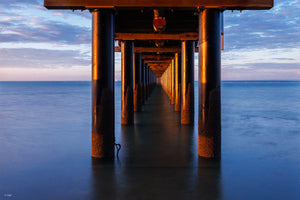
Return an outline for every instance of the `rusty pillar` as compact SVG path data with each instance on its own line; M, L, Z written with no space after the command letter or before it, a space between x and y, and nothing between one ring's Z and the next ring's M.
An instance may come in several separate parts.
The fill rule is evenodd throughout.
M171 96L172 94L171 99L171 104L175 104L175 72L176 74L175 69L175 59L172 59L171 64Z
M135 53L135 57L134 74L134 111L140 111L141 109L142 102L142 98L141 93L142 93L141 78L141 66L142 64L141 53Z
M199 46L200 44L199 52L199 109L198 134L199 132L198 141L198 154L202 157L219 159L221 156L221 101L220 94L221 72L221 53L220 30L220 10L216 9L206 9L199 14Z
M124 125L129 125L134 123L134 114L133 109L134 105L133 98L133 78L134 48L134 42L132 41L122 41L121 45L122 53L122 101L121 120L121 124Z
M194 122L194 53L195 45L194 41L183 41L182 44L182 95L181 116L181 124L193 124Z
M93 11L92 30L92 136L91 141L92 145L91 150L92 157L103 159L114 159L114 145L115 141L114 124L115 119L114 118L114 11L107 9L97 10Z
M175 111L181 111L181 55L180 53L176 53L175 56Z

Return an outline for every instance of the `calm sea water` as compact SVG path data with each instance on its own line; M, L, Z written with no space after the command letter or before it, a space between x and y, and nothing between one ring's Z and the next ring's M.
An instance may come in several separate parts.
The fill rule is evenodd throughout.
M116 196L115 193L133 189L129 187L143 187L139 182L133 183L124 179L124 168L115 166L113 176L111 167L104 167L95 174L90 155L91 109L91 84L87 82L0 82L0 200L5 199L95 199L95 190L101 198L96 199L138 199L125 192L126 196ZM201 194L202 199L300 199L300 82L222 82L222 159L218 170L204 172L197 181L204 185L213 185ZM115 95L116 99L116 142L123 144L126 140L120 126L121 94L120 83L116 83ZM192 129L192 140L190 146L192 153L192 167L189 171L193 177L198 164L197 149L197 115L195 115L195 125ZM159 197L159 190L153 186L157 191L146 185L144 186L150 196L139 199L164 199L169 197L153 198L153 192ZM120 162L124 161L127 153L120 151ZM139 177L132 181L144 179L142 174L132 174ZM176 183L171 189L181 188L180 183ZM119 190L111 190L114 185L120 185ZM195 114L199 105L195 100ZM112 175L116 180L113 184L110 180ZM196 100L198 87L195 83ZM194 184L192 179L188 184ZM170 184L168 181L162 184ZM155 183L163 180L158 179Z

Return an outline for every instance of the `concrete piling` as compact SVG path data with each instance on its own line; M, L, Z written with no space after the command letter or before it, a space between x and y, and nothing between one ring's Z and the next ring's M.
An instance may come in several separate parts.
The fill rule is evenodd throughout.
M114 96L114 11L107 9L101 10L93 10L92 35L93 42L92 43L92 135L91 139L92 145L91 149L92 153L92 157L103 159L114 159L114 150L115 136L114 127L115 123Z
M134 111L139 111L141 110L142 100L142 87L141 72L142 64L141 53L135 53L134 73Z
M175 77L175 111L181 111L181 55L180 53L176 53L175 56L175 72L176 70Z
M181 114L181 124L186 124L186 125L195 123L194 122L194 54L195 46L194 41L183 41L182 44L182 80L181 78L182 84L182 93Z
M220 24L220 10L216 9L206 9L199 14L199 42L200 46L199 51L199 100L198 135L198 154L202 157L219 159L221 156L221 99L220 95L221 73L221 57Z
M134 42L132 41L122 41L121 45L122 53L122 99L121 120L121 124L124 125L130 125L134 123L134 110L133 93L133 68L134 58L133 60L134 52Z

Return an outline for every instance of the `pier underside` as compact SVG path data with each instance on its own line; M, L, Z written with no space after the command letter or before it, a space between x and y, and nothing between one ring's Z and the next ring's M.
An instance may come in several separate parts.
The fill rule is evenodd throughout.
M147 1L143 0L89 0L85 1L77 0L45 0L44 6L50 9L89 9L93 14L93 89L92 156L101 159L114 159L114 145L119 146L114 142L113 118L114 109L112 105L114 100L110 95L106 98L103 93L108 90L112 93L114 82L114 51L122 51L122 94L121 123L125 129L130 129L135 124L134 117L134 110L137 115L143 102L150 96L150 92L157 83L162 86L175 110L180 112L172 115L180 115L180 120L177 124L194 126L194 53L199 52L198 72L199 82L198 142L199 146L198 151L198 156L212 159L221 159L221 100L220 96L221 68L221 49L223 49L223 11L229 9L233 10L256 9L270 9L273 5L273 0L249 0L245 1L237 0L184 0L166 0L162 1L156 0ZM169 131L158 128L161 135ZM119 41L119 46L115 48L113 40ZM149 127L150 131L155 131L154 127ZM110 120L104 117L110 115ZM162 118L162 127L165 122ZM152 119L149 115L146 119ZM160 136L157 140L161 141Z

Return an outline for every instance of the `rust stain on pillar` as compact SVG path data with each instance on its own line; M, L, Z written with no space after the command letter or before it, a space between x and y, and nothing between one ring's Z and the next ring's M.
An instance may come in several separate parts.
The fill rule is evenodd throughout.
M111 10L95 10L93 13L93 20L92 25L93 29L92 34L93 39L92 48L92 133L91 142L92 144L91 149L92 157L104 159L114 159L114 145L115 141L114 126L114 58L114 12Z
M122 99L121 120L121 124L124 125L129 125L134 123L134 113L133 109L134 105L133 100L133 65L134 59L133 61L134 51L134 45L133 41L123 41L121 45L122 51Z
M142 62L141 57L141 53L135 53L135 57L134 72L134 111L140 111L141 109L142 101L142 97L141 92L142 94L141 79L141 68Z
M221 99L220 94L221 72L221 54L220 31L220 10L214 9L206 9L199 14L199 43L201 47L199 50L199 109L198 134L199 132L198 141L198 152L199 156L209 158L220 159L221 155Z
M176 53L175 56L175 88L175 111L181 111L181 55L180 53Z
M194 49L195 49L194 45L194 41L183 41L182 44L182 95L181 116L181 124L193 124L194 122Z

